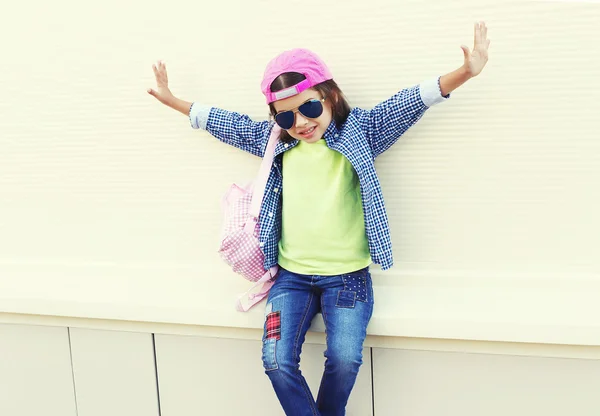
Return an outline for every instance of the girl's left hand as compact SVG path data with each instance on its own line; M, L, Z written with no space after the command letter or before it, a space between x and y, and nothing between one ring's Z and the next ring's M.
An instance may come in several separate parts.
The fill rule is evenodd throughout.
M488 60L488 49L491 41L487 37L487 28L484 22L475 23L474 32L474 47L472 52L470 52L468 47L464 45L461 46L464 54L464 68L471 77L475 77L482 71Z

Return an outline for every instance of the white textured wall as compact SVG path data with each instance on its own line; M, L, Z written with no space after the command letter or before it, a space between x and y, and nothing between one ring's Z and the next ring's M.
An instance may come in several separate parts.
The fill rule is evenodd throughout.
M298 46L315 49L326 61L353 105L370 107L404 87L457 68L462 62L461 42L472 46L472 23L480 18L486 20L492 40L489 65L480 76L456 91L452 99L433 110L377 163L390 217L397 265L386 274L374 269L377 305L370 333L384 335L583 344L600 344L600 308L596 299L600 288L600 224L597 220L600 146L597 124L600 63L599 35L600 5L594 2L368 1L173 1L169 3L108 0L94 3L60 0L52 2L14 3L2 12L0 30L3 46L0 85L0 311L259 328L262 307L247 315L236 314L231 306L235 294L249 287L222 264L217 254L221 196L232 181L244 181L254 174L260 161L190 128L186 118L158 104L144 90L153 85L152 62L166 60L173 92L180 97L247 113L258 120L268 114L259 87L264 64L280 50Z

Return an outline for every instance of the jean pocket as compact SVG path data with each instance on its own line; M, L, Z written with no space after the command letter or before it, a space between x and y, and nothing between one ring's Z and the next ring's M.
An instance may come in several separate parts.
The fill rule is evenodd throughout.
M339 290L336 305L337 307L348 308L354 308L357 296L356 292L344 290Z
M355 300L362 302L369 302L370 294L370 276L369 272L365 269L359 271L347 274L340 275L343 281L344 287L343 291L347 292L351 292L355 293Z

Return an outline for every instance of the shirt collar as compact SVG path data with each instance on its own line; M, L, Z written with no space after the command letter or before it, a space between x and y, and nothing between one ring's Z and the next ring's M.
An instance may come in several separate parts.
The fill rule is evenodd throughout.
M324 134L324 137L327 144L330 148L336 143L339 137L339 132L337 128L336 124L334 120L332 120L330 124L326 130Z

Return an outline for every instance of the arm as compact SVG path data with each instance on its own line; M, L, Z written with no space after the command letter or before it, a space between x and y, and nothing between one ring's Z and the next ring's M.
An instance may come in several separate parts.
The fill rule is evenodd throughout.
M400 91L390 98L380 103L369 111L361 110L358 116L366 132L367 139L370 145L374 159L389 148L412 126L421 118L428 108L450 97L441 95L439 84L439 78L434 78L412 87Z
M165 64L161 60L158 63L153 65L153 70L155 75L157 86L156 90L150 88L146 91L163 104L187 116L189 113L192 103L180 99L174 96L168 87L168 78Z
M460 46L464 54L464 61L463 66L452 72L441 77L440 82L441 94L445 95L449 94L470 79L478 75L482 71L488 60L488 52L490 41L487 37L487 27L484 22L474 24L474 47L471 53L468 47L464 45Z
M271 127L269 121L257 122L253 121L247 116L212 107L203 106L177 98L172 93L168 87L168 80L166 66L162 61L153 66L157 84L157 89L148 89L147 92L165 105L189 117L192 128L206 130L221 141L258 156L262 157Z
M260 157L263 156L272 126L268 121L257 122L252 120L246 115L213 107L203 106L194 102L189 111L189 117L192 128L205 130L218 139L223 142Z
M359 116L362 120L367 132L367 136L375 158L390 147L413 125L420 119L428 108L449 98L450 93L481 72L488 59L487 53L490 42L487 38L487 29L484 23L476 23L475 28L475 41L472 54L463 44L464 62L460 68L434 80L429 80L411 88L402 90L389 99L379 104L369 111L363 111Z

